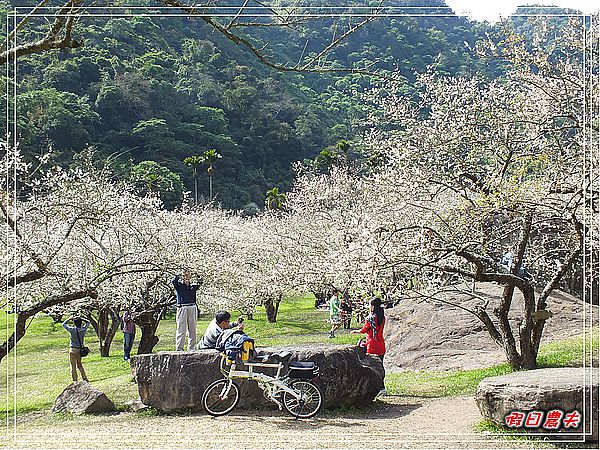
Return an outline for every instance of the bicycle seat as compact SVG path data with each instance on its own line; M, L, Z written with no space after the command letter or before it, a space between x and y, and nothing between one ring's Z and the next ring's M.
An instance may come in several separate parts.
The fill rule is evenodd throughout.
M291 351L283 351L276 353L270 353L255 355L253 359L254 361L267 363L266 362L270 360L282 362L287 360L291 357L292 353Z

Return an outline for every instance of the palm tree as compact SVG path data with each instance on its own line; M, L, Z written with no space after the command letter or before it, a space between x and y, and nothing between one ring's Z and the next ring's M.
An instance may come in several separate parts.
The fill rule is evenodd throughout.
M157 192L161 181L161 179L160 175L153 173L147 173L145 177L146 187L147 191L150 192L154 192L156 187Z
M266 196L265 205L268 210L281 209L286 201L286 194L280 193L278 187L274 187L266 192Z
M217 160L222 158L222 155L218 153L216 149L212 149L204 151L203 156L203 162L209 163L207 170L209 177L209 198L212 202L213 197L212 176L214 172L214 164Z
M200 165L204 162L204 158L196 155L191 156L187 157L183 160L184 164L192 167L193 169L194 186L195 200L195 204L198 205L198 190L197 181L198 169Z
M346 160L348 156L348 152L350 148L350 144L349 142L345 140L340 140L335 146L335 148L341 152L343 155Z
M335 165L339 162L340 156L335 150L331 149L323 149L317 156L314 161L315 168L324 168L328 171Z

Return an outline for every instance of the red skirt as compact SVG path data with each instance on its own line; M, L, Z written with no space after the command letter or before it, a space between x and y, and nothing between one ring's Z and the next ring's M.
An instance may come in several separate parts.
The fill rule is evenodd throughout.
M367 334L366 345L366 353L381 356L385 355L386 349L384 340L377 340L371 339Z

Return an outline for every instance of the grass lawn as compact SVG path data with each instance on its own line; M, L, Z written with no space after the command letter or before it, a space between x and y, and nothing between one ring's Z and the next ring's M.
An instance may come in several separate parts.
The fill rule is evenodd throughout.
M5 375L0 377L0 418L6 417L6 411L12 412L16 401L17 414L50 408L56 398L71 381L68 351L69 335L60 324L54 325L48 316L40 315L31 322L24 337L17 346L2 362L2 370ZM258 308L253 320L245 320L245 330L261 346L304 345L322 343L351 344L357 342L357 337L341 333L334 339L328 339L328 311L315 309L312 295L302 296L288 297L280 306L277 323L271 324L267 322L264 308ZM137 387L131 374L129 363L123 361L122 333L118 331L111 348L111 357L99 357L97 336L90 330L85 341L92 351L84 360L84 366L91 383L102 391L120 407L127 401L138 397ZM160 340L154 351L169 351L175 348L175 318L171 316L160 322L157 334ZM0 311L0 338L3 342L12 332L13 316ZM198 319L198 334L200 338L213 317L208 316ZM137 339L132 354L136 353ZM16 384L14 378L16 372Z
M68 333L59 325L54 325L49 317L42 315L32 321L25 336L18 344L16 351L11 352L2 362L4 376L0 377L0 417L6 417L7 411L12 414L16 405L16 413L23 413L51 408L55 399L71 381L68 354ZM254 338L258 346L274 346L320 344L355 344L358 337L341 331L335 339L328 339L327 334L329 328L327 311L314 309L314 297L298 295L286 299L280 306L277 324L268 324L264 309L258 308L253 320L245 321L245 331ZM486 377L511 372L510 366L503 364L491 368L450 372L418 372L390 373L386 375L386 386L389 394L411 396L436 397L474 393L480 380ZM90 381L114 401L118 408L123 408L125 402L138 397L137 388L130 371L129 363L122 361L122 334L118 332L111 349L111 357L101 358L98 353L98 340L92 331L86 338L86 343L93 352L83 360ZM541 366L562 366L576 364L581 360L582 339L571 339L563 342L542 347L539 359ZM157 334L160 339L155 351L174 350L175 323L172 316L161 322ZM13 316L0 311L0 339L4 340L12 330ZM200 337L212 317L202 317L198 322L198 333ZM593 343L597 354L598 340L597 332Z
M486 368L461 371L413 371L398 373L387 373L385 381L388 393L397 395L426 397L437 397L474 394L480 381L487 377L507 374L513 371L507 363ZM541 346L537 361L539 368L575 366L582 364L583 340L580 336L547 344ZM597 356L599 346L598 329L590 331L592 351Z

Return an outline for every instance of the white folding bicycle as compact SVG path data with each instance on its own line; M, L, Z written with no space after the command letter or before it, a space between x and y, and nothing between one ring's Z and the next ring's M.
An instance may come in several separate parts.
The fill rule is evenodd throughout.
M214 381L205 389L202 399L202 405L207 412L214 416L222 416L232 411L237 405L240 399L240 388L234 380L239 379L253 380L257 382L266 399L278 405L280 411L284 408L291 415L298 418L310 418L317 414L322 407L323 397L320 389L313 381L319 374L318 369L313 362L289 362L287 375L280 375L285 366L282 362L274 363L267 363L269 355L262 356L262 361L233 361L228 359L226 355L222 354L220 369L225 378ZM277 369L275 377L254 370L267 369ZM247 370L238 370L236 365L247 366Z

